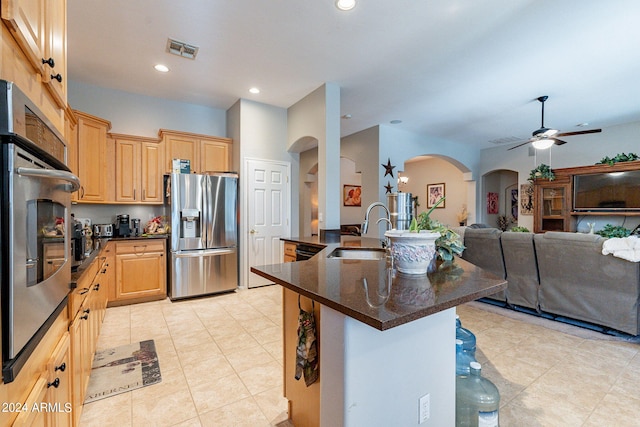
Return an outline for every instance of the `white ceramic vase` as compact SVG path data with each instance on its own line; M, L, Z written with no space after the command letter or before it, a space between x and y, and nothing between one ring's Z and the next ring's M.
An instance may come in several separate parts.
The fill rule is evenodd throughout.
M436 250L435 241L440 237L440 233L427 231L416 232L412 232L397 230L390 230L385 232L385 236L389 238L390 242L391 251L395 268L401 273L417 275L427 273L429 266L436 255Z

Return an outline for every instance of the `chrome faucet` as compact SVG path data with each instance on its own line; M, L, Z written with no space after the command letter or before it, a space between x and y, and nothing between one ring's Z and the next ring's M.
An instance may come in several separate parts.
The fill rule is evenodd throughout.
M366 234L368 229L369 216L372 209L377 206L382 207L386 212L386 217L378 219L377 224L381 221L386 221L389 225L389 229L391 226L390 213L387 207L381 202L375 202L368 206L365 217L361 230L361 234Z

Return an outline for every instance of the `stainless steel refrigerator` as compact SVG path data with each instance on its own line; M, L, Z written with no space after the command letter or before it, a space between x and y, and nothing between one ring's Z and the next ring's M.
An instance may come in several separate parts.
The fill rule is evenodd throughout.
M173 174L169 176L166 191L166 200L170 210L171 232L170 275L170 296L172 300L233 290L238 287L238 175L233 173L211 173L202 175L198 174Z

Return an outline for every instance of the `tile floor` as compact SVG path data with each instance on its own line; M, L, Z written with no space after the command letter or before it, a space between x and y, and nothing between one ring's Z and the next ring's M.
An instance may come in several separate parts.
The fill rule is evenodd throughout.
M286 420L286 402L282 395L281 287L276 285L206 298L172 303L168 300L108 309L98 346L102 349L146 339L155 339L163 378L161 383L85 405L80 426L251 426L273 426ZM640 426L640 388L636 385L640 370L640 344L608 340L601 334L567 326L560 327L548 321L530 321L527 315L516 316L476 302L457 307L462 323L477 335L477 358L482 364L483 374L496 384L501 394L500 426Z

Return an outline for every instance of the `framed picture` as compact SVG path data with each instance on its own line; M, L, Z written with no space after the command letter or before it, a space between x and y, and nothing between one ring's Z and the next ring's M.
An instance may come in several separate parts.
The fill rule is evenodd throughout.
M518 219L519 203L518 184L514 184L507 187L505 191L505 213L506 215L510 214L516 221Z
M445 183L439 183L435 184L427 184L427 209L429 209L436 205L439 200L445 197ZM437 208L445 208L446 201L444 201L438 205Z
M361 206L361 185L343 185L343 206L352 206L357 207Z
M498 214L499 210L498 201L498 193L492 192L488 192L487 195L487 214Z
M523 215L533 215L534 207L534 193L532 184L528 183L529 184L521 184L519 201L520 203L520 213Z

